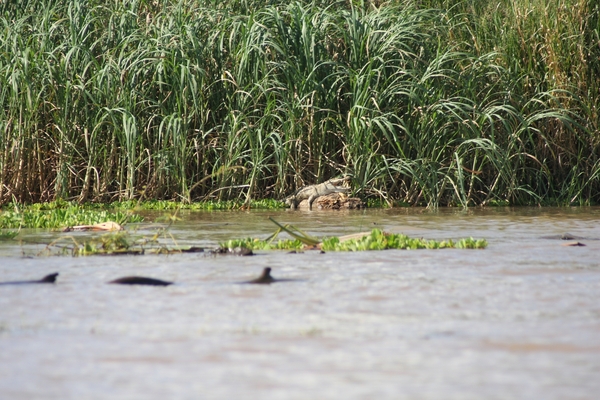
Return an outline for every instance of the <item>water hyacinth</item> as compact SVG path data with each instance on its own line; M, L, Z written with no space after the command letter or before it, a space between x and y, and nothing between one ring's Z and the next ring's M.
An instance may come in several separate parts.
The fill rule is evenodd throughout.
M173 1L26 0L0 2L0 205L12 201L24 202L72 199L81 202L144 199L215 200L280 199L302 185L348 173L356 195L412 205L561 204L600 202L600 173L598 116L600 93L599 5L589 0L537 1L500 0L496 2L434 0L377 2L315 1L282 2L185 0Z
M326 251L360 251L377 250L400 249L404 250L425 249L445 249L449 248L468 249L483 249L487 247L487 241L483 239L464 238L455 242L451 240L438 241L419 238L412 238L402 234L386 233L378 229L374 229L369 233L356 238L340 240L340 237L336 237L324 238L320 243L313 245L305 245L301 240L279 239L277 242L269 238L265 240L255 238L237 239L227 241L220 244L221 248L232 249L240 247L252 250L298 250L304 248L312 249L316 248Z
M277 241L262 240L255 238L246 238L244 239L234 239L226 241L220 244L220 247L226 249L245 248L251 250L300 250L304 245L300 240L281 239Z
M137 222L141 222L144 218L139 215L133 213L121 211L113 211L89 209L80 205L64 202L55 202L51 203L40 203L24 207L7 208L0 212L0 229L7 228L49 228L53 229L79 225L91 225L110 221L114 221L120 224Z
M423 249L442 249L449 248L472 249L483 249L487 247L487 241L481 239L465 238L461 239L456 242L449 240L439 241L420 238L412 238L403 234L385 233L378 229L373 229L371 233L360 238L341 241L336 237L324 239L321 245L321 249L325 251L356 251L375 250L398 249L408 250Z

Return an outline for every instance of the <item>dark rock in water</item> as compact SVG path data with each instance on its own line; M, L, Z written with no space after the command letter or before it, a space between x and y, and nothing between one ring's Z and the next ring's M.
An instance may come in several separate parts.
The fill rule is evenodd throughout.
M120 278L107 283L114 284L142 285L161 286L167 286L173 284L173 282L164 281L152 278L132 276L128 276L130 277L126 277Z
M251 256L254 255L254 254L252 250L245 247L241 247L229 248L220 247L210 252L210 254L214 254L219 255L221 254L226 255L247 256Z
M56 279L59 274L60 273L52 273L39 280L32 280L18 281L0 282L0 285L14 285L29 284L50 283L55 283Z
M183 249L179 250L180 252L185 253L197 253L204 252L204 248L198 247L191 247L187 249Z
M254 255L254 254L252 250L245 247L237 247L233 249L229 249L229 252L232 254L242 256L249 256Z
M262 273L258 278L248 281L241 282L239 283L248 284L268 284L278 282L282 282L299 281L299 279L278 279L274 278L270 275L271 271L271 267L268 267L264 268Z

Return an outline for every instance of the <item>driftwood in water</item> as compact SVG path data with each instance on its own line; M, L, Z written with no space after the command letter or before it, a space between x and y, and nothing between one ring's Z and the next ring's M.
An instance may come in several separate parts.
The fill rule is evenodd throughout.
M82 225L64 228L62 232L81 231L118 231L123 230L123 227L115 222L111 221L106 222L92 225Z

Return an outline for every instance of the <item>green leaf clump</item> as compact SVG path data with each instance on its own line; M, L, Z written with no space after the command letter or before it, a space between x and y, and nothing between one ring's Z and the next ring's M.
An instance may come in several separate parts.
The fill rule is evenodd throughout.
M24 206L12 204L12 209L6 209L0 212L0 229L33 228L57 228L80 225L91 225L108 221L112 221L122 224L129 222L142 222L144 217L130 212L118 211L112 212L107 210L89 209L86 207L73 203L61 201L48 203L40 203Z
M392 234L386 233L378 229L373 229L370 234L357 239L351 239L344 241L340 241L338 237L327 238L322 241L321 249L325 251L356 251L375 250L398 249L412 250L415 249L440 249L449 248L472 249L482 249L487 246L487 242L483 239L464 238L457 241L449 240L438 241L419 238L412 238L403 234Z
M277 241L263 240L255 238L246 238L244 239L235 239L229 240L220 244L220 248L233 249L239 247L246 248L250 250L297 250L303 248L303 243L299 240L281 239Z
M413 238L403 234L386 233L378 229L373 229L371 233L360 238L341 241L339 237L334 237L324 238L320 243L320 249L324 251L359 251L376 250L399 249L409 250L418 249L442 249L446 248L469 249L483 249L487 247L487 243L486 239L463 238L456 241L450 240L437 241L420 238ZM281 239L277 241L252 238L230 240L220 244L222 248L232 248L243 247L252 250L297 250L303 248L303 243L298 239L293 240L285 239Z
M0 241L5 240L11 240L18 236L19 232L20 231L14 231L10 230L8 231L0 232Z
M120 232L118 233L111 233L87 240L82 243L76 243L71 249L73 256L83 256L103 254L112 254L127 253L132 245L130 236L124 232Z

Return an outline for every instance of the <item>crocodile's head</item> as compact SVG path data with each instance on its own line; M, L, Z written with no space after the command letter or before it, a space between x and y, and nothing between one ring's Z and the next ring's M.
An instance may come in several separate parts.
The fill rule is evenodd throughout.
M286 205L290 206L294 205L295 200L295 196L293 195L286 197L284 201Z
M347 185L350 181L351 180L349 176L345 176L341 178L334 178L329 180L328 182L334 186L339 187L343 185Z

